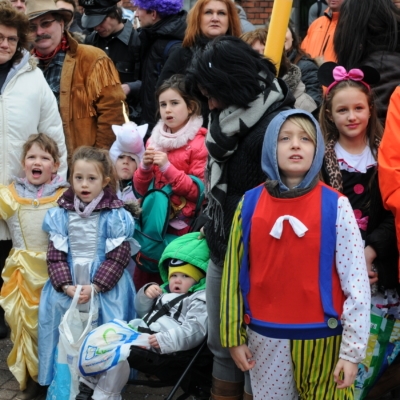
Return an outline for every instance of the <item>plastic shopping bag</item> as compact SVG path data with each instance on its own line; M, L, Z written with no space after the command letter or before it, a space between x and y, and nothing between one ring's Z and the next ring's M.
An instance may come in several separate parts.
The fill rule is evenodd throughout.
M131 346L138 346L149 347L148 339L149 335L145 333L140 333L134 330L132 325L118 319L114 319L108 323L102 325L88 334L81 347L79 358L79 371L81 375L86 376L96 375L109 369L128 358Z
M400 320L395 318L391 315L379 315L379 310L371 310L371 322L370 335L367 347L366 357L359 365L355 385L354 400L361 400L365 399L369 392L387 368L394 360L400 351Z
M48 390L47 399L58 400L74 400L79 391L78 359L79 353L79 349L87 334L98 325L98 307L93 288L92 289L89 312L85 313L79 311L78 301L82 286L78 285L73 299L69 308L64 315L59 326L59 335L60 335L55 357L55 374L52 382Z

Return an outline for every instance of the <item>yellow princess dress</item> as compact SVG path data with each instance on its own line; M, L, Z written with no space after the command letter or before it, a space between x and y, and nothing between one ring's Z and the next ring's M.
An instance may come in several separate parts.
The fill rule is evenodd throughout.
M13 347L7 359L8 367L19 383L21 390L25 390L29 376L37 382L38 368L38 308L42 288L48 278L46 255L48 244L48 234L42 230L42 223L48 209L58 206L56 202L66 188L66 181L43 185L41 189L42 197L37 197L37 188L22 179L18 180L7 187L0 184L0 218L6 221L12 236L13 247L6 261L2 275L4 281L0 296L0 306L5 310L5 318L11 329L11 339L13 343Z

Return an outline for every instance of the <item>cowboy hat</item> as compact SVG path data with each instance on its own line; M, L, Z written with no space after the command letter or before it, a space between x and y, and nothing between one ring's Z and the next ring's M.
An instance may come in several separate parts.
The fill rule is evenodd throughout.
M73 16L72 11L64 9L58 9L54 1L55 0L28 0L26 3L26 14L29 20L31 20L41 16L47 13L57 14L61 15L65 23L68 24L71 20Z

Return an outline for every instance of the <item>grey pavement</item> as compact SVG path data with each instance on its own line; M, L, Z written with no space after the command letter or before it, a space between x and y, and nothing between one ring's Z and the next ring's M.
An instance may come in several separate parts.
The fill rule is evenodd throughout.
M12 347L12 343L8 336L8 338L0 340L0 400L8 400L17 398L19 391L19 385L9 370L7 364L7 359ZM125 400L162 400L167 397L172 387L162 388L151 388L144 386L139 386L127 385L124 391L122 398ZM180 388L173 398L176 398L183 393ZM142 380L146 379L145 375L139 374L138 379ZM45 396L40 396L35 399L38 400L45 400Z

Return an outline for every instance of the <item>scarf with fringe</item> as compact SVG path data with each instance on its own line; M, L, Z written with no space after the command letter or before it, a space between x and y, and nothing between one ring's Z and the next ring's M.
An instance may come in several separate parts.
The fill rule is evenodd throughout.
M213 222L214 230L224 236L223 221L224 217L223 212L223 207L228 189L228 185L226 163L237 149L238 143L241 138L247 135L251 129L262 117L271 105L284 98L282 90L276 77L268 87L263 81L259 81L262 91L253 102L250 103L246 109L238 107L234 105L228 107L220 112L216 110L210 113L210 118L206 140L206 146L209 152L209 156L206 171L206 175L208 204L205 212ZM265 79L266 74L261 71L260 76Z

